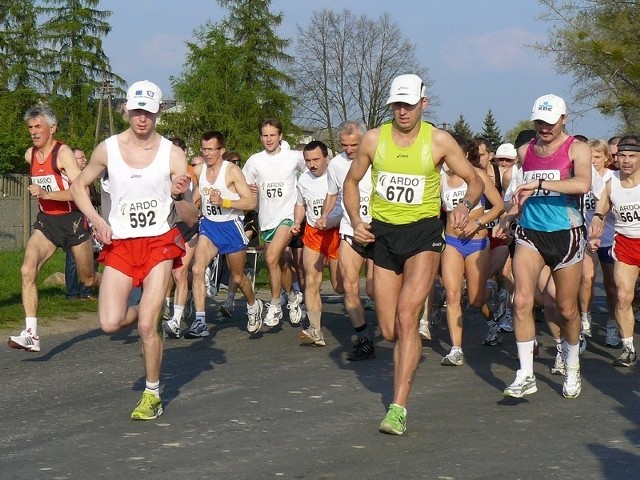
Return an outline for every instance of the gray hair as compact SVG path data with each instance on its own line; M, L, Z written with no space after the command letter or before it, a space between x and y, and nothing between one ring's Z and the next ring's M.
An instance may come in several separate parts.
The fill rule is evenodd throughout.
M45 120L48 125L52 126L57 125L57 119L51 108L45 105L40 105L29 108L24 116L25 123L31 119L35 119L41 117Z
M362 137L366 132L366 128L361 122L357 121L353 121L347 120L340 124L338 128L337 133L338 139L343 135L352 135L357 133Z

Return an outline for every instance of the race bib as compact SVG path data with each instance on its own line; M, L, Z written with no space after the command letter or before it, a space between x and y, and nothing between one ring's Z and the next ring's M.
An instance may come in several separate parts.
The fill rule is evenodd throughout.
M640 203L633 203L631 204L624 204L614 207L614 211L619 219L623 223L629 223L640 222Z
M159 220L159 214L163 208L163 201L157 198L143 199L132 201L121 201L118 206L118 210L123 220L133 229L142 229L156 225Z
M594 211L595 209L597 199L595 197L592 192L588 192L588 193L584 195L584 210L587 211Z
M279 199L287 196L289 192L288 185L281 181L274 181L272 182L262 182L260 185L260 198L268 200L275 199Z
M418 205L422 204L423 197L425 186L425 179L424 175L420 175L400 174L380 171L378 175L376 187L376 191L377 195L391 203Z
M41 176L37 176L31 177L32 184L37 185L43 190L50 192L54 192L60 191L58 184L54 175L50 173L50 175Z
M532 181L545 180L561 180L560 171L558 170L531 170L533 171L524 172L524 183L528 183ZM532 194L531 197L554 197L559 196L562 194L553 191L536 189Z

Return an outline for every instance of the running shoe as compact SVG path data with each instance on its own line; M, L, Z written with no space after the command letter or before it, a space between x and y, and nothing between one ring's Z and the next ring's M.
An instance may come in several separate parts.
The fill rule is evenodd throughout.
M567 366L565 380L563 386L563 396L570 399L575 398L580 394L581 390L581 385L580 368L578 364L577 366L573 367Z
M503 339L500 333L500 327L498 322L493 321L491 322L487 322L489 330L482 345L489 346L496 346L502 343Z
M619 330L617 324L613 321L609 320L606 325L606 329L605 346L616 347L620 344Z
M566 365L565 361L566 357L566 354L564 346L564 342L560 343L556 343L556 347L557 351L553 367L552 366L549 373L556 375L566 375Z
M535 375L528 375L521 370L517 370L514 382L504 390L503 395L505 397L521 398L525 395L535 393L537 390Z
M462 350L459 348L452 348L449 354L444 357L441 362L441 365L446 366L460 366L464 365L464 358Z
M30 327L29 329L24 330L17 336L10 336L8 342L8 346L15 349L21 349L32 352L40 352L40 339L38 335L33 335Z
M586 313L581 316L581 334L587 337L592 337L591 325L592 321L592 317L590 313Z
M190 339L206 337L210 335L208 328L204 320L196 319L192 324L190 328L186 331L184 336L186 339Z
M291 324L298 324L302 319L302 311L300 306L303 300L303 294L300 292L295 292L295 298L293 301L289 300L287 304L287 307L289 311L289 315Z
M406 414L404 408L395 404L390 404L387 414L380 424L379 432L397 435L402 435L406 430Z
M360 361L368 359L375 359L375 348L373 342L367 338L363 338L359 338L357 343L353 347L352 351L347 355L347 360L352 361Z
M234 307L233 303L224 303L224 304L220 306L219 310L220 312L224 317L231 318L233 314L234 308Z
M586 349L587 345L587 341L584 335L581 334L579 338L579 355L582 355Z
M635 351L627 347L625 347L622 352L620 356L612 363L613 366L622 367L630 367L636 365L637 361L637 356Z
M324 340L322 332L315 328L310 327L301 331L298 336L301 345L327 346Z
M419 320L419 324L418 331L421 339L424 340L431 340L431 334L430 329L429 320L423 317Z
M247 329L250 334L256 333L262 326L263 321L262 318L263 306L263 302L258 299L254 299L257 304L257 311L251 312L247 309L248 322L247 323Z
M267 311L266 315L264 319L264 324L268 327L272 328L278 325L283 316L283 313L280 305L271 304L270 303L265 304Z
M364 310L369 311L375 311L375 301L371 298L369 297L363 302L363 306Z
M487 287L490 291L490 295L487 301L487 305L492 314L494 319L497 320L500 318L499 311L501 306L501 302L499 294L500 290L495 280L489 279L487 282Z
M164 332L168 338L176 339L180 339L180 327L177 323L172 320L162 321L162 328Z
M162 400L151 392L145 391L131 414L131 420L151 420L156 418L163 413Z
M502 333L512 333L514 330L513 325L513 321L511 309L506 309L504 314L499 322L499 328Z

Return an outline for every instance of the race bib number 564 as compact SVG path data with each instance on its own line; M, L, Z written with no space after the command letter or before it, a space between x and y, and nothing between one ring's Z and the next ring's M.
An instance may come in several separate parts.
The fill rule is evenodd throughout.
M381 171L378 176L376 187L376 194L389 202L403 204L418 205L422 203L425 185L425 179L423 175L402 174L385 172Z

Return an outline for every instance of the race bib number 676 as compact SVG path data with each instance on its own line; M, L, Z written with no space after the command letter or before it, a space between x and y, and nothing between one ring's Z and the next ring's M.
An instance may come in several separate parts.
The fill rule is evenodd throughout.
M403 204L418 205L422 203L425 185L425 179L424 175L417 175L393 173L380 171L378 175L376 190L377 195L389 202Z

